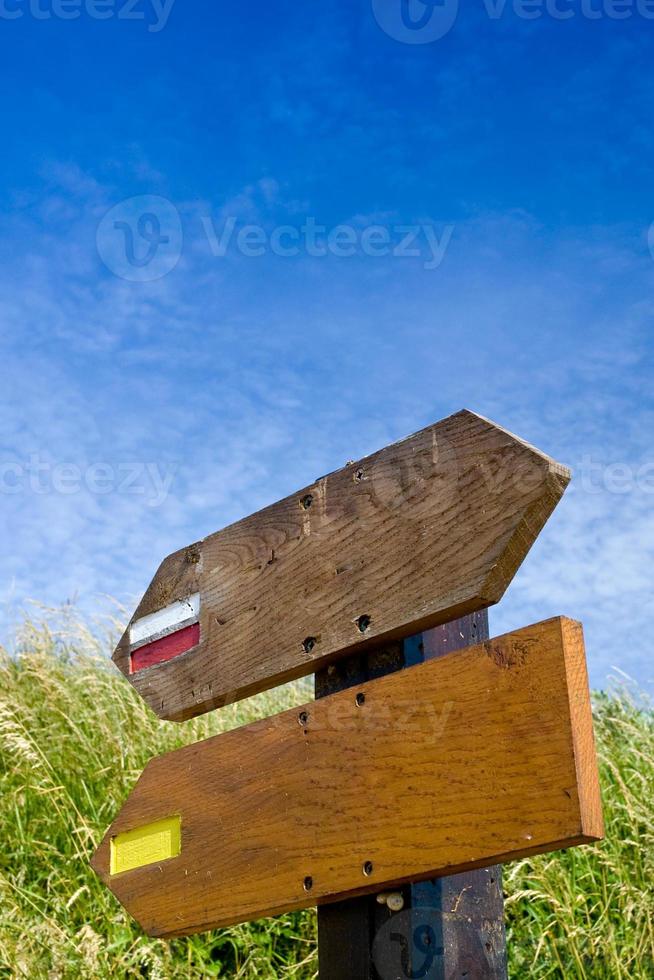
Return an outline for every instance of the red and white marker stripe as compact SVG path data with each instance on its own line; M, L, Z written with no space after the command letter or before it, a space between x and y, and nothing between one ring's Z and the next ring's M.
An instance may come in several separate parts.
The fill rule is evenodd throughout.
M162 609L136 620L130 627L129 633L130 643L130 668L132 673L153 665L167 661L191 649L199 643L200 637L199 615L200 609L200 594L196 593L184 599L178 600Z

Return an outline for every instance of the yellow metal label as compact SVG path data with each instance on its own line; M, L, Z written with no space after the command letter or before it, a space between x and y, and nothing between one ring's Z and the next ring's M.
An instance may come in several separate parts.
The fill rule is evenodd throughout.
M176 857L181 853L181 816L175 815L116 835L110 842L110 874L113 875Z

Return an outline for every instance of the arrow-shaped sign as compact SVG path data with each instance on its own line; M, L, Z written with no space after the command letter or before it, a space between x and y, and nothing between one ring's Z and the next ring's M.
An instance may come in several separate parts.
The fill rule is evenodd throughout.
M554 619L382 678L151 760L96 853L92 865L112 891L149 934L159 936L186 934L436 876L599 839L603 832L590 703L581 626L570 620Z
M319 669L338 656L391 639L401 638L498 602L568 483L568 470L503 429L468 411L462 411L396 444L338 470L293 495L164 559L114 654L114 661L153 710L162 718L182 720Z

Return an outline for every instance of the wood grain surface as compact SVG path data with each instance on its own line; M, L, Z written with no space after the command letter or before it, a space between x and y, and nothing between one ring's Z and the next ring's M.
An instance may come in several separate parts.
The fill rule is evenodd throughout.
M599 839L603 829L581 625L566 619L554 619L394 673L152 760L96 852L92 866L148 934L158 936L181 935L295 909ZM171 859L110 875L111 838L178 814L181 818L181 854Z
M380 901L379 893L320 904L318 911L318 952L320 980L378 980L382 977L424 976L428 980L468 977L489 980L507 980L502 866L492 866L421 881L387 893L403 898L402 914ZM489 639L489 610L484 609L391 645L343 659L315 675L316 698L322 697L409 666L462 649Z
M498 602L570 480L568 470L498 426L468 411L462 411L390 447L338 470L289 497L164 559L133 617L133 623L191 595L200 593L200 643L172 659L133 671L129 627L114 652L114 661L158 716L180 721L322 668L340 656L410 635Z

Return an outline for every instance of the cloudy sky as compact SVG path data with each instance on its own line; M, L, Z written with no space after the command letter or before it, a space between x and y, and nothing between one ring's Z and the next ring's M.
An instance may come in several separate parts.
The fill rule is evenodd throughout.
M549 0L424 4L418 0L341 0L319 4L82 0L4 0L0 5L3 152L0 161L0 387L1 637L7 644L28 600L100 610L107 594L132 607L164 555L310 482L316 477L465 406L491 418L574 468L574 482L490 622L495 633L562 613L584 620L593 684L603 687L615 667L654 689L651 634L654 551L654 300L654 136L654 6L641 0Z

